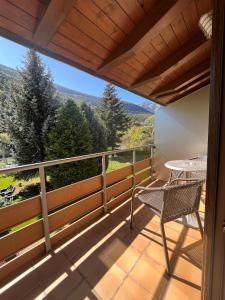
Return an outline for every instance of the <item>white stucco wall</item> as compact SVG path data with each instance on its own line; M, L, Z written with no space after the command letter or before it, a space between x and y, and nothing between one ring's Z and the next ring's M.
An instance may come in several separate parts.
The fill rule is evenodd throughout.
M187 96L165 107L160 108L156 113L155 118L155 142L156 146L155 157L155 166L158 178L165 179L168 177L168 170L164 167L164 163L169 160L178 159L183 159L193 157L197 155L203 155L207 154L208 121L209 105L209 86L207 86L190 95Z

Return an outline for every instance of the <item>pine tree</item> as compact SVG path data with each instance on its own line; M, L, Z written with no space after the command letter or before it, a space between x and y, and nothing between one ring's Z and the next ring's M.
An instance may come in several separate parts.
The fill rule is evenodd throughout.
M107 149L107 145L106 130L100 119L99 119L97 115L90 106L85 103L82 103L81 108L82 111L86 119L89 129L91 135L91 139L94 153L106 151ZM95 158L97 159L93 159L93 167L96 168L96 174L100 174L102 170L102 163L101 158ZM107 161L107 166L108 164L108 159Z
M0 81L0 108L1 106L0 113L0 133L5 132L6 130L6 122L7 114L5 112L6 109L7 95L9 91L9 83L5 80L4 76Z
M85 103L82 103L81 108L82 111L87 121L88 125L91 135L92 142L93 146L93 151L96 152L101 152L106 151L107 147L106 134L106 130L104 126L101 121L91 107Z
M45 67L37 53L33 50L28 50L27 54L24 61L24 65L22 69L18 71L18 80L14 81L11 86L6 99L4 112L5 116L5 123L15 155L16 160L19 165L39 162L45 160L45 143L47 135L54 122L56 110L58 106L56 94L50 72L46 71ZM22 177L28 178L33 175L33 172L25 172Z
M107 145L113 149L119 144L124 133L129 127L130 119L126 113L125 113L123 108L123 104L118 97L116 93L115 86L108 82L105 87L102 98L99 104L98 110L100 117L104 123L106 128L107 134Z
M68 99L65 103L59 110L56 120L56 124L54 129L52 129L48 136L48 140L46 149L48 160L71 157L88 154L93 152L91 136L87 122L83 114L73 100ZM84 160L86 161L81 161L50 167L48 173L51 179L51 185L55 188L70 184L95 175L97 167L93 167L93 160Z

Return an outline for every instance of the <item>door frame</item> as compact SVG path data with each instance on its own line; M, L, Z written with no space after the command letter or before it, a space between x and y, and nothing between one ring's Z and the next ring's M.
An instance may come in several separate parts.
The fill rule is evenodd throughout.
M203 274L202 289L202 299L207 300L215 299L220 300L224 299L225 269L225 233L223 229L225 217L225 0L214 0L213 11L213 32L212 41L211 64L210 95L209 118L208 149L207 187L204 244Z

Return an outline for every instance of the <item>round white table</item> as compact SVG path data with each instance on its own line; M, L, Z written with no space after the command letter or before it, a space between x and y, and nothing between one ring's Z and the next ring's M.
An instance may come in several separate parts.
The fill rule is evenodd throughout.
M165 167L172 170L183 172L195 172L206 171L207 167L207 161L202 159L194 159L190 160L175 160L169 161L165 163Z
M197 172L206 172L207 166L207 160L206 156L198 158L189 160L177 160L169 161L165 163L165 167L171 170L172 171L177 171L181 172L178 174L182 174L185 173L188 178L192 172L196 173ZM181 219L180 218L176 221L181 222L185 225L188 226L195 228L198 227L197 219L196 218L194 214L191 214L186 216Z

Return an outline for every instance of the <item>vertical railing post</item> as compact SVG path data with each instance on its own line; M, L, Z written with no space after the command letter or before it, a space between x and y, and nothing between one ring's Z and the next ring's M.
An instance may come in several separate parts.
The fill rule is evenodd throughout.
M151 163L150 174L152 180L153 178L153 164L154 150L154 146L151 145L150 148L151 146L150 151L150 155Z
M133 191L135 188L136 183L135 176L135 170L136 156L136 152L134 149L132 152L132 166L133 180Z
M103 201L104 213L107 213L107 200L106 185L106 157L104 154L102 157L102 185L103 197Z
M50 232L49 228L48 211L47 205L46 188L46 183L45 172L44 167L39 167L39 171L40 181L41 190L40 194L41 200L42 213L44 230L45 244L47 254L51 249Z

